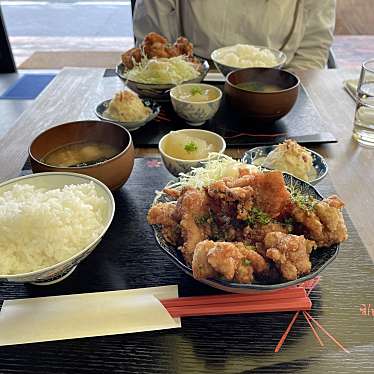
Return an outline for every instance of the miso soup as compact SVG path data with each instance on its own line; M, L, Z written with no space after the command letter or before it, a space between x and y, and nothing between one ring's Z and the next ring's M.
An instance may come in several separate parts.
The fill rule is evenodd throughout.
M81 142L60 147L48 153L42 160L45 164L58 167L81 167L91 165L102 162L113 157L122 151L120 148L109 144L93 142Z
M274 92L283 90L284 89L280 86L275 84L264 83L259 81L253 81L249 82L243 82L236 85L236 87L247 91L256 92Z

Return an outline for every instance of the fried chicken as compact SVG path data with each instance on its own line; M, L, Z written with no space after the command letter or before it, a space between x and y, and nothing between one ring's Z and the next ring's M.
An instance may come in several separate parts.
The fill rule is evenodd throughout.
M267 214L272 218L277 218L285 213L290 203L290 195L286 187L282 173L278 171L274 171L263 173L258 172L256 173L251 173L243 168L240 171L240 177L236 179L228 178L224 181L228 188L246 188L251 187L253 190L253 205L257 207Z
M196 279L209 278L217 275L221 275L228 280L234 280L240 283L250 283L255 279L255 274L259 274L265 272L269 268L264 258L249 247L240 242L235 243L227 242L214 242L209 240L205 240L197 245L194 255L192 265L193 274Z
M307 274L311 271L311 263L309 257L312 250L315 246L315 242L306 239L302 236L280 233L282 232L271 232L266 235L264 239L264 245L266 250L266 256L275 262L279 269L284 279L289 280L297 279L300 275Z
M186 262L190 265L192 262L193 254L197 243L208 238L209 231L205 224L199 224L199 220L203 217L207 217L209 213L208 197L205 191L192 188L185 188L182 192L177 204L176 217L180 224L183 239L184 243L181 249Z
M180 228L175 216L176 212L176 203L158 203L150 208L148 213L147 218L149 224L157 224L162 225L162 231L164 239L168 242L173 245L177 245L180 241Z
M177 222L174 217L176 212L176 204L174 203L159 203L153 206L152 206L148 212L147 218L149 224L172 225L177 223Z
M254 199L254 205L266 213L272 218L278 218L284 214L290 202L290 195L286 187L282 173L278 171L272 171L270 172L254 174L253 179L250 183L255 192Z
M220 274L227 280L233 280L234 277L242 259L244 259L244 256L237 246L233 243L229 242L216 242L213 248L208 251L207 259L209 264Z
M248 218L248 211L252 208L254 191L250 186L240 187L228 187L227 185L228 181L223 180L212 183L207 189L207 192L210 197L217 201L221 201L221 209L223 204L235 202L236 206L236 218L240 220L244 220ZM234 184L230 180L229 183Z
M139 63L140 62L142 57L141 50L140 48L131 48L131 49L122 54L121 57L122 62L126 67L128 69L132 69L134 66L134 62L137 63Z
M180 38L179 36L173 46L177 54L175 55L185 55L189 57L192 57L193 55L193 46L186 37L182 37L182 35Z
M348 238L347 230L341 210L344 204L335 194L321 201L316 202L312 209L306 209L295 204L292 210L291 214L294 219L304 227L306 237L315 241L319 247L330 246L342 242Z
M199 243L198 243L195 249L192 262L192 269L194 278L199 279L204 279L214 277L218 275L214 268L209 264L208 259L208 253L210 249L214 248L215 244L212 240L205 240Z
M271 232L275 232L290 233L291 226L280 223L274 223L272 222L264 225L256 224L252 227L247 225L243 230L243 236L244 240L254 245L257 243L262 243L266 235Z
M142 43L141 47L145 55L150 59L154 57L159 58L167 58L175 56L170 56L167 50L168 40L164 37L154 32L150 32L152 33L147 34L144 39Z
M164 188L163 191L165 194L172 198L176 200L180 197L181 193L181 191L176 189L170 188Z
M131 49L122 54L121 58L123 63L127 69L132 69L134 66L134 62L139 63L142 57L142 53L148 58L172 58L181 55L185 55L188 59L193 59L193 45L184 37L179 37L173 45L170 44L166 38L159 34L152 31L151 33L147 34L139 47Z
M240 262L235 274L235 280L241 283L250 283L254 280L256 276L261 276L265 271L266 273L269 269L268 263L260 254L256 252L254 247L245 246L242 242L235 243L235 244L245 258Z

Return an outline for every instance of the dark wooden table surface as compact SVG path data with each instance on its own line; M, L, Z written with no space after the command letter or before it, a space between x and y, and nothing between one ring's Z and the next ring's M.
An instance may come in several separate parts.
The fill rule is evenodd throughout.
M262 373L289 372L317 373L337 372L342 373L373 372L374 336L374 317L360 315L360 305L374 303L374 269L364 247L347 216L350 239L343 244L336 260L323 272L321 281L312 294L313 307L311 314L349 350L349 354L342 351L329 339L319 332L326 346L319 346L305 320L300 316L279 353L274 353L274 349L292 317L293 313L280 313L184 318L180 329L22 345L5 347L0 347L0 373L14 372L25 373L83 373L87 372L102 373L126 372L149 373L238 373L252 370ZM103 240L91 255L81 263L70 277L58 284L44 287L31 285L0 283L0 299L8 299L103 291L164 285L178 284L180 296L218 292L211 288L204 286L181 272L162 252L157 246L151 229L146 222L146 214L156 189L160 189L172 176L162 167L154 167L158 163L139 158L128 182L121 190L115 193L116 212L112 225ZM327 195L333 192L330 180L326 179L318 187L322 194Z
M340 143L318 147L317 150L326 156L330 167L330 176L318 186L323 194L338 192L346 202L356 230L347 216L350 238L342 247L338 258L323 274L321 282L312 295L313 305L312 313L351 353L344 353L321 334L326 347L319 346L306 322L300 317L279 353L274 353L275 346L293 315L289 313L196 318L187 318L182 321L182 329L167 331L82 339L6 347L0 347L0 373L15 372L23 373L48 372L68 373L95 372L181 373L220 372L234 373L243 372L273 373L278 372L328 373L374 372L374 317L361 315L362 306L374 305L374 268L366 250L371 249L373 241L371 234L374 228L371 216L374 197L371 187L374 176L370 171L373 158L372 150L360 148L351 141L354 102L342 89L341 82L348 72L334 71L301 72L302 81L329 127ZM162 168L148 168L146 159L138 159L132 176L123 189L115 194L117 209L113 224L99 247L62 283L47 287L0 283L0 299L101 291L171 284L178 284L182 295L213 292L179 272L157 247L151 231L144 219L155 189L160 188L171 176ZM0 140L0 181L19 175L26 158L28 146L33 137L44 128L66 121L94 117L93 110L95 104L123 86L117 78L102 79L103 69L65 69ZM156 150L137 149L138 156L156 156ZM230 154L240 156L243 150L232 150Z

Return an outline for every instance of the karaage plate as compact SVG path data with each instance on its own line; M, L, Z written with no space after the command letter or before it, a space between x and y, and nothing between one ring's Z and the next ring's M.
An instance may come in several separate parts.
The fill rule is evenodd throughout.
M261 291L274 291L279 289L297 285L313 278L319 274L335 259L339 252L340 246L338 244L328 247L319 248L311 252L310 260L312 264L312 268L310 273L295 280L272 284L266 284L256 283L244 284L233 282L220 278L201 279L199 281L212 287L232 293L252 293ZM156 240L161 249L178 268L193 278L192 268L185 264L181 251L176 247L166 242L163 237L160 225L151 225L153 229ZM323 200L324 197L319 193L317 189L310 184L295 177L287 173L283 173L284 178L287 186L293 186L299 189L303 193L311 196L318 200ZM156 196L153 203L174 201L170 197L165 194L161 194ZM175 183L175 180L169 183Z

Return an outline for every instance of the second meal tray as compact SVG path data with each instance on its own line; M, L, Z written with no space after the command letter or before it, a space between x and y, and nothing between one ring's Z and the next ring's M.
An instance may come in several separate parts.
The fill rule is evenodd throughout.
M170 103L162 103L161 115L142 128L132 133L134 145L138 147L157 147L160 140L163 136L171 131L187 128L194 128L203 129L215 132L222 136L225 140L228 147L251 147L259 145L276 144L282 142L287 138L291 138L302 144L310 144L333 143L338 141L326 128L326 124L321 118L318 112L307 93L302 85L300 85L299 96L291 112L281 119L269 124L263 124L257 123L253 120L244 118L238 115L227 103L224 96L219 110L216 115L202 126L196 127L191 127L175 113ZM223 92L223 82L206 82L219 87Z

